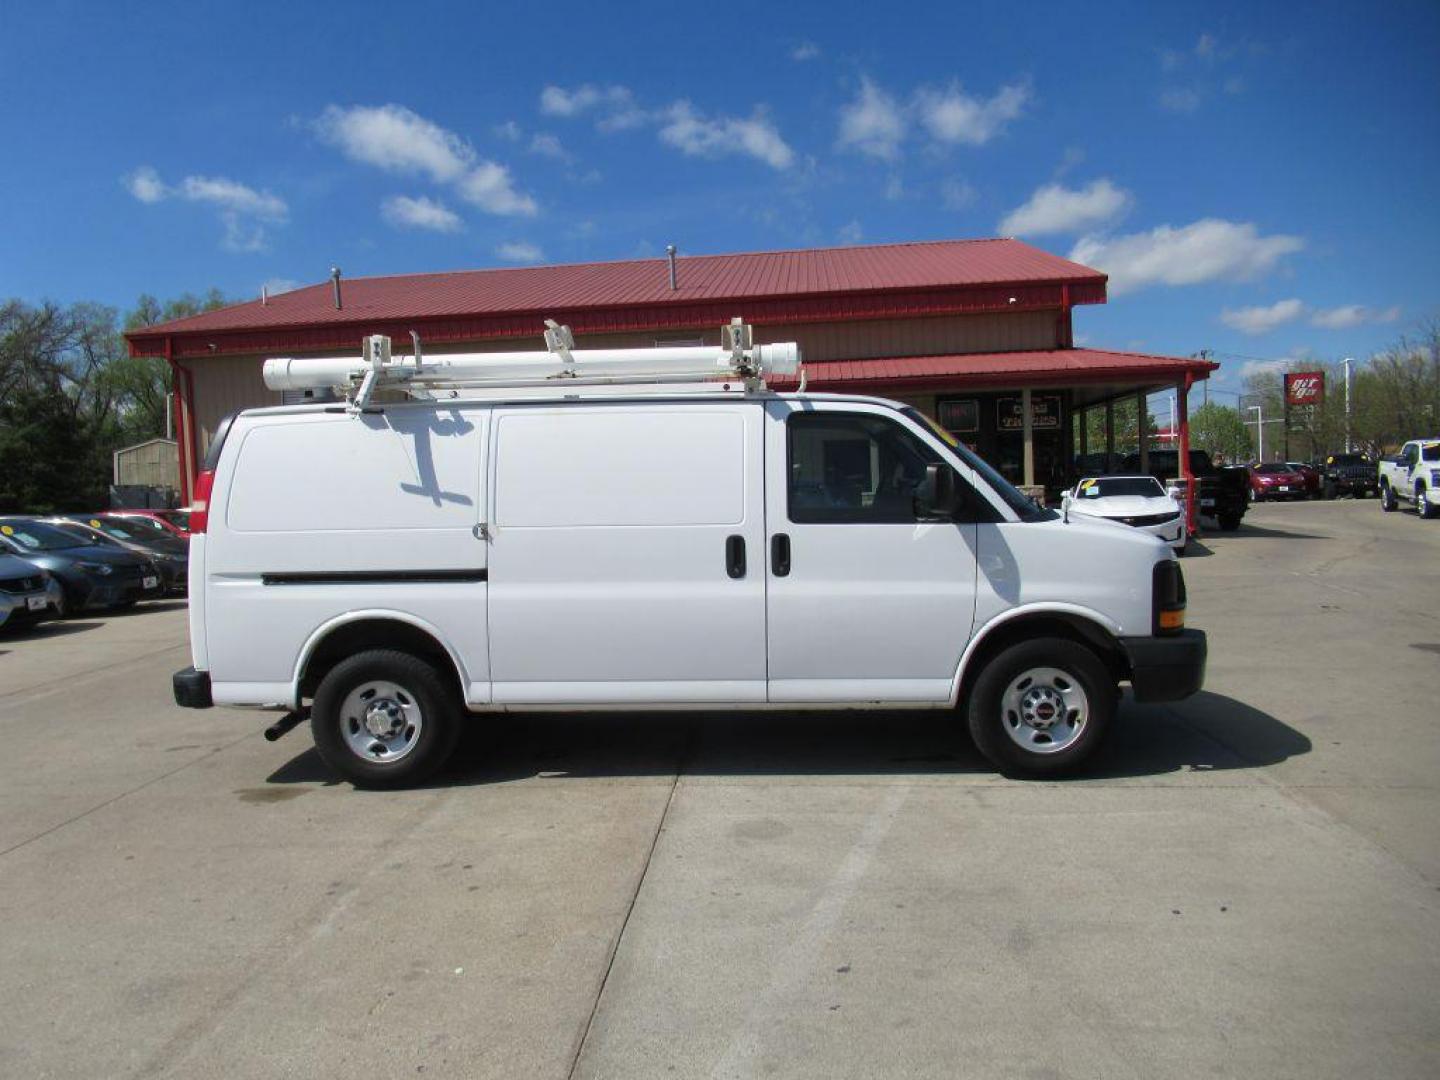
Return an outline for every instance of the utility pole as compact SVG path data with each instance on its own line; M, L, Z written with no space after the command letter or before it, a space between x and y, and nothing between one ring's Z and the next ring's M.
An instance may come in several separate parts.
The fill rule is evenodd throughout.
M1343 359L1345 403L1345 450L1347 454L1352 452L1352 424L1351 401L1351 358L1347 357Z
M1257 456L1257 461L1264 463L1263 424L1264 422L1262 405L1248 406L1248 411L1253 411L1257 413L1257 418L1256 422L1257 430L1257 441L1258 445Z

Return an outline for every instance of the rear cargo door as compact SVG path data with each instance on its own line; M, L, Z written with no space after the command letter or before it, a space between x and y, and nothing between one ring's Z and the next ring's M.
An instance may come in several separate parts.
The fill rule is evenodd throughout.
M673 402L518 406L497 411L493 428L489 578L489 616L494 702L511 704L708 703L764 701L766 673L762 408L755 402Z

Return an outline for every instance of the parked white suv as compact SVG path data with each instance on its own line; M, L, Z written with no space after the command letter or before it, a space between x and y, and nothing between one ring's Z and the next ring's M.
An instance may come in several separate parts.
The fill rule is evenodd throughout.
M1420 439L1406 442L1398 455L1381 460L1378 467L1382 510L1389 512L1396 510L1401 502L1413 502L1420 516L1426 518L1440 516L1440 439Z
M417 783L446 760L466 710L962 708L981 752L1005 770L1046 775L1070 770L1094 750L1110 726L1122 681L1143 701L1181 699L1203 684L1205 635L1184 628L1185 584L1170 548L1134 529L1041 509L913 409L877 398L774 393L749 385L486 392L379 406L308 405L248 410L221 427L198 485L189 561L192 665L173 678L179 705L241 705L292 710L274 737L309 714L317 748L335 770L361 786Z

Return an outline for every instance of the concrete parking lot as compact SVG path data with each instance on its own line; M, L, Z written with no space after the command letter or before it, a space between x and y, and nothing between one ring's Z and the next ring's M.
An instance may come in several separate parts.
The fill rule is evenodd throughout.
M1090 776L1066 783L1011 782L991 772L948 718L930 714L525 716L478 720L455 767L425 791L368 794L330 780L302 730L273 745L261 740L262 714L175 709L168 676L187 662L183 605L73 621L0 641L0 1077L891 1077L1435 1077L1440 1067L1440 526L1369 501L1260 506L1237 534L1212 534L1186 563L1192 622L1212 635L1207 692L1178 706L1126 706L1114 739Z

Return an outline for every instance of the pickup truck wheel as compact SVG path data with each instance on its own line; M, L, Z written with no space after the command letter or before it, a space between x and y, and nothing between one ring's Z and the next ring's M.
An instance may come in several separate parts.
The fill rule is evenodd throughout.
M331 669L317 688L311 711L312 732L317 749L330 768L359 787L394 788L416 785L435 772L449 758L458 737L460 706L454 691L432 665L408 653L392 650L369 650L349 657Z
M1098 657L1086 647L1064 638L1041 638L1012 645L991 659L977 678L969 698L968 727L980 753L1008 775L1053 776L1073 771L1096 749L1109 729L1118 696L1113 678Z
M1396 498L1388 482L1383 482L1380 489L1380 504L1382 511L1388 513L1393 512L1397 509L1398 505Z
M1433 519L1440 513L1440 509L1428 501L1426 487L1423 483L1415 486L1415 498L1417 510L1420 518L1427 519Z

